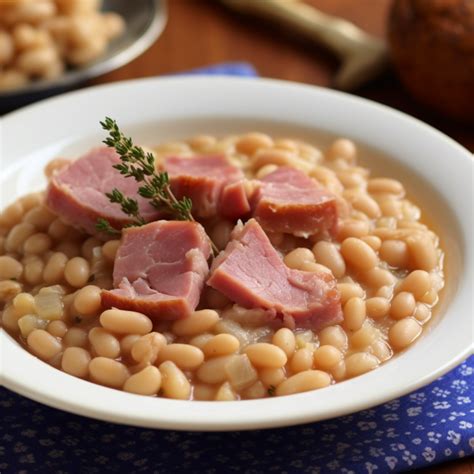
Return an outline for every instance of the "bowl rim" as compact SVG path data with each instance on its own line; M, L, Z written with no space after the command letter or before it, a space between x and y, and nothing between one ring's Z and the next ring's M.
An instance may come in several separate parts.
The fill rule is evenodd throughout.
M113 54L104 53L104 58L99 58L90 64L83 67L68 69L60 76L54 79L48 79L31 82L18 89L9 90L0 92L0 100L11 100L17 97L31 94L35 94L51 90L62 90L109 73L127 64L137 58L150 48L163 31L167 23L168 17L168 13L166 0L148 0L154 12L140 36L126 47L118 50ZM113 10L107 10L107 12L113 12Z
M433 339L440 338L440 324L406 353L371 373L319 390L286 397L221 403L196 401L191 402L141 397L138 403L131 405L137 396L116 390L112 390L68 375L47 365L26 351L2 329L0 334L1 360L16 360L16 365L1 364L0 380L5 387L42 403L78 414L109 421L146 427L189 430L233 430L266 428L299 424L347 414L389 401L424 386L453 368L473 352L474 344L469 334L470 325L469 298L473 280L473 250L464 244L465 265L461 282L449 316L461 324L461 329L451 335L445 346L436 352ZM162 94L163 102L170 99L165 95L174 94L181 98L196 97L196 103L208 108L207 113L222 109L222 101L228 101L242 115L244 108L237 98L242 92L253 98L246 106L254 110L266 101L278 98L282 103L268 104L268 110L258 112L270 118L271 109L288 106L288 100L298 99L299 108L303 108L306 102L314 104L329 104L340 110L329 121L336 120L341 111L351 107L357 112L363 111L376 122L375 126L385 130L396 129L401 136L420 135L418 148L429 145L449 151L453 169L473 170L472 154L453 140L417 119L383 105L345 93L318 87L271 79L253 79L221 77L182 77L148 78L96 86L50 98L6 115L1 120L2 128L7 131L55 109L81 103L85 97L94 109L94 99L101 98L102 106L112 97L125 96L117 106L126 110L126 98L133 94L145 96L150 93ZM463 244L472 240L472 227L463 224ZM219 99L209 104L196 95L217 94ZM333 400L343 401L348 392L351 396L342 406L331 404ZM421 355L416 365L405 354ZM139 111L131 111L130 123L140 117ZM189 105L182 103L175 114L183 113ZM367 394L363 385L380 390ZM445 329L449 327L446 315L440 321ZM471 198L462 212L468 212L473 203ZM396 381L404 376L407 381L398 387ZM468 184L469 177L463 172L461 178ZM430 352L430 357L423 357L424 350ZM467 217L472 225L472 211ZM410 372L410 376L403 374L403 370ZM319 406L320 401L328 405Z

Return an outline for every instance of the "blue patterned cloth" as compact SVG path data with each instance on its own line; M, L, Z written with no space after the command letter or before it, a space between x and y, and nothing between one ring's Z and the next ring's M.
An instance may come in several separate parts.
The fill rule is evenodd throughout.
M246 432L216 433L184 432L143 429L95 421L47 407L17 395L5 389L0 389L0 472L6 474L43 472L48 473L101 473L105 472L144 473L152 472L168 474L186 472L203 474L236 473L256 474L269 473L309 473L381 474L388 472L398 472L471 455L474 449L474 355L462 365L423 389L385 404L344 417L297 427Z
M258 76L257 72L253 66L247 63L243 62L228 62L195 69L172 75L227 75L245 77L250 77L250 78Z
M218 433L183 432L143 429L92 420L47 407L0 388L0 474L43 473L101 473L105 472L170 474L187 472L200 474L239 473L253 474L270 473L286 474L295 473L321 474L334 472L346 474L400 472L472 455L474 451L474 355L440 379L418 391L380 406L348 416L297 427L246 432ZM233 63L197 71L201 73L255 75L255 69L244 63Z

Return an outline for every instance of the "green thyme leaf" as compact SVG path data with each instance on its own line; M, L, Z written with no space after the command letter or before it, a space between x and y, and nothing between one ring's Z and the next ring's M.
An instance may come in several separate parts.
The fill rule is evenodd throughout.
M111 226L111 225L106 219L102 218L98 218L95 226L97 231L99 232L103 232L107 233L111 235L119 235L122 233L121 232Z
M192 214L192 200L186 196L178 200L171 190L168 172L156 172L153 153L146 152L140 147L135 145L130 137L126 137L120 130L116 121L107 116L100 124L109 134L103 142L109 147L114 148L119 156L121 162L113 166L124 176L133 178L141 184L138 190L138 194L149 201L152 206L158 210L171 214L176 220L194 221ZM123 213L133 218L131 225L136 226L144 225L146 221L140 213L137 200L124 196L122 192L115 188L110 192L106 194L110 202L119 204ZM105 219L99 219L96 226L98 230L109 232L112 227ZM218 251L217 247L210 241L214 256Z

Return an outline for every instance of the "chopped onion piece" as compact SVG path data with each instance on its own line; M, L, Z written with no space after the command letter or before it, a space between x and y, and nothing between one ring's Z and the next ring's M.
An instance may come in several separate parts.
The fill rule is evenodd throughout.
M270 312L260 308L248 309L235 304L227 310L222 314L222 318L226 319L230 319L238 323L243 326L250 327L259 327L267 325L274 317Z
M314 334L311 330L307 330L296 335L296 344L298 349L305 348L308 342L312 342L314 339Z
M225 369L228 378L232 386L238 391L246 388L250 386L258 380L258 374L246 354L233 357L226 365Z
M247 346L248 342L248 337L247 333L237 322L230 320L219 320L214 327L214 330L218 333L225 333L230 334L234 336L239 340L241 347Z
M256 343L266 339L270 335L272 331L270 327L263 327L253 328L249 327L243 328L240 324L233 320L229 319L222 319L216 323L213 329L218 333L225 333L233 335L239 340L241 349L250 344Z
M261 381L257 381L243 392L243 396L247 399L253 399L264 398L268 393L268 391L265 387Z
M32 331L36 329L45 329L49 322L47 320L39 319L36 315L28 314L21 317L18 321L18 325L21 331L21 335L26 339Z
M60 285L53 285L51 286L47 286L40 289L39 293L43 294L44 293L54 293L60 295L65 295L66 293L66 289L64 286Z
M237 399L237 397L229 382L224 382L217 392L215 398L216 401L232 401Z
M64 314L64 305L60 294L56 292L50 291L40 291L35 297L35 305L36 311L38 315L41 319L50 320L55 320L62 319Z

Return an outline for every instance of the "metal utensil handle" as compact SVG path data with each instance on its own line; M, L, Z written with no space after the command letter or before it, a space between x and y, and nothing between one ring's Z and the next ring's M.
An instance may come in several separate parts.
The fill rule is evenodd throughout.
M344 57L350 54L356 49L364 47L371 43L381 43L381 41L369 35L353 24L348 21L322 13L314 7L302 3L298 0L223 0L227 5L242 11L261 13L268 17L297 28L300 32L322 44L340 57Z

